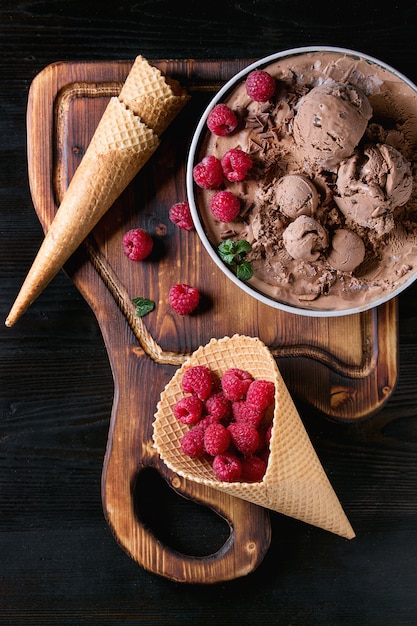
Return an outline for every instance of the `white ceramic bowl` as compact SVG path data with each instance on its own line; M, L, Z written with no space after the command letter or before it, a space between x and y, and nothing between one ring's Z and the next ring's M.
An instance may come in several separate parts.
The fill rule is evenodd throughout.
M231 268L222 261L217 251L217 246L210 241L199 207L193 175L193 168L199 161L202 142L208 131L206 124L207 118L210 112L215 105L225 100L230 92L247 77L250 72L256 69L262 69L278 60L306 53L315 53L332 52L342 55L350 55L355 58L360 57L371 65L375 65L389 72L406 85L417 95L417 87L409 79L393 68L381 61L362 53L344 48L321 46L313 46L285 50L265 57L251 64L231 78L217 93L205 110L198 124L192 139L187 164L187 194L196 230L209 256L225 275L245 292L263 303L280 310L300 315L318 317L330 317L354 314L380 305L396 296L414 282L417 277L417 254L416 264L404 280L391 290L378 295L365 303L359 306L346 302L346 308L311 308L307 306L297 306L271 297L257 290L248 282L244 282L239 279ZM415 113L417 118L417 103Z

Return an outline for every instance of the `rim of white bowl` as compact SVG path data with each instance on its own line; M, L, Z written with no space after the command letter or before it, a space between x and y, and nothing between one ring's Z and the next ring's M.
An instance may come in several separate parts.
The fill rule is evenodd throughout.
M312 309L289 304L269 297L262 293L246 282L239 279L233 271L222 261L215 248L208 238L200 216L195 198L195 190L193 176L193 168L195 164L199 145L206 131L206 121L209 113L216 103L222 100L227 92L231 89L253 70L264 67L281 58L314 52L335 52L361 58L377 65L395 75L417 93L417 86L406 76L388 64L370 55L349 48L317 45L287 49L261 58L253 62L241 70L226 82L211 100L204 111L193 134L189 150L186 167L186 185L188 199L193 220L197 233L210 257L224 274L235 284L246 293L257 300L273 308L297 315L312 317L337 317L360 313L377 307L396 297L417 280L417 270L408 279L387 294L373 300L369 303L344 309Z

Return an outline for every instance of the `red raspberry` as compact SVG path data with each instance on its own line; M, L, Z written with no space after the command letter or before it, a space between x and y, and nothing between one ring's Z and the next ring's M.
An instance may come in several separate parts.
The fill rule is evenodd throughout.
M249 424L241 422L240 423L234 422L228 426L231 436L232 442L238 451L245 456L249 456L253 454L258 450L260 442L260 437L256 428Z
M275 79L267 72L263 70L254 70L247 76L246 83L246 90L249 97L258 102L266 102L272 97L275 92L276 86Z
M189 231L193 230L194 226L191 214L189 203L186 201L174 204L169 211L169 219L177 226L181 229Z
M220 160L212 155L210 155L203 158L201 162L195 165L193 169L193 177L196 184L200 187L206 189L217 189L221 187L223 183L223 169Z
M209 368L203 365L196 365L198 366L193 366L185 370L182 380L182 387L184 391L195 395L201 400L205 401L211 394L214 383L213 376Z
M138 229L132 229L125 233L122 239L122 246L124 254L133 261L140 261L146 258L151 252L153 248L153 240L149 233L142 229L136 228Z
M192 313L198 305L200 300L200 292L195 288L186 284L175 284L169 291L169 303L173 310L180 315L187 315Z
M184 424L191 425L196 424L200 419L202 414L203 406L203 402L196 395L192 395L181 398L174 406L173 411L175 416L180 422Z
M256 456L250 456L242 459L242 467L241 480L245 482L259 482L263 477L266 471L267 464L260 457Z
M207 126L212 133L218 136L224 136L229 134L234 131L238 124L238 121L235 114L231 108L224 104L218 104L210 112L207 119Z
M212 467L217 479L224 482L235 482L240 479L242 467L241 462L236 455L229 453L225 453L216 456L213 461Z
M180 442L181 448L184 454L193 458L199 458L205 455L204 444L204 431L198 427L198 425L185 432L182 436Z
M238 182L244 180L252 166L252 159L250 155L239 148L232 148L225 153L221 160L221 164L225 177L231 182Z
M273 382L264 380L256 380L252 382L247 391L246 402L256 410L261 411L265 410L267 407L273 403L275 394L275 387Z
M206 428L204 432L204 446L205 450L209 455L214 456L226 452L230 444L231 436L227 428L219 423L213 423Z
M216 423L219 423L219 418L216 417L211 415L207 415L201 419L200 420L193 428L201 428L204 432L208 427L209 426Z
M249 423L256 428L258 427L262 419L264 414L263 412L254 410L245 400L240 400L232 403L232 411L234 419L237 422Z
M230 401L236 401L241 399L245 396L250 385L254 379L250 373L238 368L231 368L223 374L221 381L222 388L225 395Z
M215 194L211 200L210 205L210 209L215 218L222 222L230 222L236 219L240 211L240 202L237 196L236 196L231 192L226 189Z
M225 420L231 417L232 411L232 406L230 401L226 397L222 391L218 391L210 396L206 401L205 406L207 413L221 420Z

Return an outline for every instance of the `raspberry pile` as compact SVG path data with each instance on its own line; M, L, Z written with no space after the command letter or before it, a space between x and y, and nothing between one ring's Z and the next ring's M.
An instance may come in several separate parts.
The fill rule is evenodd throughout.
M220 158L209 154L193 167L193 178L195 183L203 189L218 190L225 189L229 183L242 182L247 178L253 166L252 156L237 146L230 149ZM235 112L225 104L216 104L207 116L207 126L211 133L217 136L232 135L235 130L239 128L239 124L242 113ZM263 103L267 102L274 96L276 89L276 81L274 77L264 70L254 70L248 74L245 83L247 93L250 98L256 102ZM233 221L238 217L241 208L236 197L228 187L227 196L222 195L227 191L221 191L213 197L210 206L213 216L220 222L228 222Z
M221 190L213 196L210 205L210 210L216 219L225 223L235 220L238 216L241 208L239 199L233 192L225 188L225 182L241 182L246 179L253 165L252 157L238 146L227 151L220 159L212 155L207 155L193 167L193 180L201 188L209 190ZM231 134L238 126L238 120L235 113L227 105L218 104L210 112L207 119L207 126L212 133L219 136Z
M194 459L205 458L210 460L216 479L225 482L259 482L266 472L272 427L275 387L272 382L254 378L249 372L238 368L229 368L220 379L205 365L197 365L185 370L181 383L184 395L174 406L174 415L180 422L190 427L181 437L181 449L184 454Z

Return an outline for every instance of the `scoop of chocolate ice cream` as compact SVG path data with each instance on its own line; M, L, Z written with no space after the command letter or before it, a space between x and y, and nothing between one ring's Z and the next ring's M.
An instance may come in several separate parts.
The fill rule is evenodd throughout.
M287 251L294 260L313 261L317 260L323 250L327 248L328 244L328 234L321 224L309 216L301 215L288 225L283 234L283 242Z
M328 262L334 269L342 271L350 272L360 265L364 259L365 255L365 246L362 239L355 233L347 229L337 229L333 235L331 243L331 250L328 256Z
M280 178L275 188L275 201L278 207L286 216L294 219L301 215L313 216L316 210L319 202L319 195L314 185L306 176L299 174L293 174L284 176Z
M413 180L411 170L408 163L397 149L387 144L377 144L366 147L362 153L358 151L351 157L342 162L338 170L337 185L338 194L335 198L335 202L346 218L364 227L373 228L379 235L389 232L394 226L392 211L396 208L405 204L411 196Z
M332 169L345 158L350 156L364 134L368 122L372 115L372 108L367 97L358 87L345 83L326 82L315 87L301 99L294 121L294 137L297 144L305 153L306 159L325 169Z

